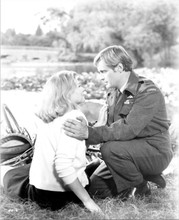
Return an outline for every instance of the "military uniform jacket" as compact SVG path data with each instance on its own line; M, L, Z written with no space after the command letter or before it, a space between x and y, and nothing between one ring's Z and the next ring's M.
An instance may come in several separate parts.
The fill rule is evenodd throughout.
M165 102L164 97L160 90L152 81L140 76L139 76L132 71L130 75L125 89L123 93L121 93L116 89L110 89L107 94L108 112L108 120L106 126L96 127L89 127L89 136L87 142L89 144L97 144L106 142L111 141L129 141L135 139L145 139L148 143L156 148L161 152L168 153L166 152L171 151L169 135L168 128L169 130L170 123L167 117Z

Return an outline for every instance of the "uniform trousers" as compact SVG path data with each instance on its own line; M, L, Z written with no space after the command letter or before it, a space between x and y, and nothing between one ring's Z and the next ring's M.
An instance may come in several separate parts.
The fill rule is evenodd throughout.
M164 169L166 169L172 158L172 152L170 149L166 152L161 153L159 150L147 143L146 139L136 139L128 141L113 141L107 142L102 145L101 149L102 159L104 160L101 164L95 171L91 177L91 183L89 188L89 192L99 198L112 197L118 195L128 189L135 187L140 184L144 181L145 177L153 175L157 175L161 174Z

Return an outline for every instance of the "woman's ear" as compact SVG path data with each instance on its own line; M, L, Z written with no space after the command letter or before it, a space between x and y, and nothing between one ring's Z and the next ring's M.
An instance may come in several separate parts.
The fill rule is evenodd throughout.
M123 67L122 63L120 63L115 67L115 71L120 72L120 73L123 72Z

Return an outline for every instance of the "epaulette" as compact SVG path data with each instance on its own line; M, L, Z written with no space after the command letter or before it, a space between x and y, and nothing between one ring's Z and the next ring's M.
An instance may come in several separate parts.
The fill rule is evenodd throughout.
M154 92L158 91L158 89L156 85L155 85L153 81L145 78L141 78L143 79L138 83L142 83L141 84L139 88L139 92Z

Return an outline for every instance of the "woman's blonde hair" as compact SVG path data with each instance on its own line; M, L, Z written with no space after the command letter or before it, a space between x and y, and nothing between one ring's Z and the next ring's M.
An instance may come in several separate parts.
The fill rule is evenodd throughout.
M48 81L46 83L43 89L42 94L42 98L39 110L36 115L44 121L44 122L48 123L52 121L56 118L60 116L62 116L70 109L76 109L76 105L75 104L71 102L71 95L77 86L75 79L76 73L71 71L70 71L65 70L58 72L50 77Z

